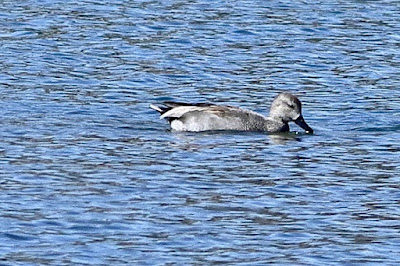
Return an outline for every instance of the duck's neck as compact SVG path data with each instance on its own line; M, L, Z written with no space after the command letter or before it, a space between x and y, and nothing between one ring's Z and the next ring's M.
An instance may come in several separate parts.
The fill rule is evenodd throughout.
M265 126L265 131L274 132L287 132L290 130L289 126L287 122L283 122L282 119L275 119L271 117L268 117L264 126Z
M284 126L282 127L280 132L289 132L290 131L289 124L288 123L284 123Z

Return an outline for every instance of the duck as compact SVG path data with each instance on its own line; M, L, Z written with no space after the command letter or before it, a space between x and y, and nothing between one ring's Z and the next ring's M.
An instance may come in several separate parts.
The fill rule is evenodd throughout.
M160 104L150 104L150 108L160 113L160 119L166 119L169 123L172 130L177 131L199 132L206 131L254 131L271 133L290 132L289 122L294 122L302 128L309 134L314 134L313 130L305 121L302 114L302 105L300 101L296 96L289 92L281 92L276 96L272 102L268 116L249 110L234 106L205 103L188 103L167 101Z

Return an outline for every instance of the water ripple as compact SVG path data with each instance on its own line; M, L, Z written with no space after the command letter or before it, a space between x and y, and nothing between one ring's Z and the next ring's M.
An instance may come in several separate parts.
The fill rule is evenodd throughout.
M89 1L32 1L3 2L0 6L0 42L1 46L0 101L1 124L0 141L1 261L7 264L259 264L399 264L399 196L399 134L400 86L398 43L400 39L399 6L396 1L366 1L362 2L321 1L317 4L298 1L142 1L113 1L105 3ZM266 114L273 97L282 90L292 91L302 99L305 118L315 130L315 135L301 134L294 124L290 134L276 135L231 132L175 133L148 108L149 103L168 100L214 102L241 106Z

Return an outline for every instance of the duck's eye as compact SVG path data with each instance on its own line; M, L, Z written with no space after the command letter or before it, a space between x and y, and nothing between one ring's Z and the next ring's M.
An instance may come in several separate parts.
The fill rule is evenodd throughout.
M295 108L293 104L288 104L289 107L293 109Z

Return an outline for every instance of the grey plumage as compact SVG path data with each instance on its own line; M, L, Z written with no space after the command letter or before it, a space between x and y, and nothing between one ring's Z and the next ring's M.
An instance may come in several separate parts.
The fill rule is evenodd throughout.
M200 103L194 104L174 102L165 102L161 105L157 105L151 104L150 107L161 114L160 119L166 119L170 124L172 129L176 131L196 131L219 130L257 131L274 132L284 132L289 131L289 127L288 123L293 121L304 129L309 133L313 133L313 131L303 119L301 111L301 103L296 96L287 92L281 92L274 100L271 105L269 116L267 117L252 111L237 107L217 105L205 103Z

